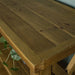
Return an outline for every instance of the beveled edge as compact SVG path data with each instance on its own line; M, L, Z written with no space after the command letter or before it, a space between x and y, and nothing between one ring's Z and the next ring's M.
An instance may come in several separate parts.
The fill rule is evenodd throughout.
M41 54L39 55L42 59L42 56L44 61L43 64L44 64L43 68L49 67L48 66L58 62L63 59L70 55L70 54L75 53L75 38L73 38L71 39L66 41L60 44L56 47L51 49L51 50L44 51L41 56ZM50 54L51 52L51 56ZM57 50L57 51L56 52L56 50Z

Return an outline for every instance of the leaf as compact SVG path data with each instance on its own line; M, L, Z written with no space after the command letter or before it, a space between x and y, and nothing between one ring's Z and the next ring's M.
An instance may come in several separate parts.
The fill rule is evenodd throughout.
M5 62L3 62L4 65L8 67L8 64Z
M7 48L7 44L8 44L4 37L2 36L0 39L0 43L4 43L4 48Z
M5 44L8 44L7 41L4 41Z
M4 43L5 40L3 36L0 38L0 43Z
M12 49L12 46L10 46L8 47Z
M8 45L7 41L4 41L4 48L7 48L7 43Z
M17 54L13 48L10 52L11 55L16 55Z
M12 59L18 61L22 58L16 53L14 49L13 48L10 52L11 56Z
M18 61L22 58L17 55L11 55L11 58L14 60Z
M13 68L12 66L11 70L16 71L20 70L17 68Z

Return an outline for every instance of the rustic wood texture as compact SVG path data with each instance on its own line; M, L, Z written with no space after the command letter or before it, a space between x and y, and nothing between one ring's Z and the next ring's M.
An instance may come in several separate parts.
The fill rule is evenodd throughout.
M9 0L0 0L0 32L8 41L11 45L21 57L26 63L31 70L36 70L36 71L45 69L47 67L53 63L57 62L71 54L75 52L75 10L69 7L56 2L57 1L51 0Z

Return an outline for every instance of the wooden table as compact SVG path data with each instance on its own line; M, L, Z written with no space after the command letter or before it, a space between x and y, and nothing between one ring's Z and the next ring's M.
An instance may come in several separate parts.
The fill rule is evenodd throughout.
M57 62L71 54L75 52L75 9L69 7L65 5L59 3L53 0L0 0L0 32L6 39L9 43L21 57L25 62L30 69L30 75L50 75L50 73L51 65Z

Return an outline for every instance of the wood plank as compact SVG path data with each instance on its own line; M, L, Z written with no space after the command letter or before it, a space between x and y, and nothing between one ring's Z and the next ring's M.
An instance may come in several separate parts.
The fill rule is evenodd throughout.
M30 1L31 0L21 0L23 1L15 0L17 1L13 0L9 0L11 1L6 0L5 2L5 0L1 0L0 2L2 3L0 8L1 10L1 14L0 16L3 21L9 26L6 27L10 29L20 37L22 41L25 40L24 43L21 44L27 43L26 44L27 48L29 49L27 52L27 55L29 51L32 53L29 55L26 56L29 57L28 60L33 53L33 56L37 56L33 58L35 59L30 59L33 63L30 63L33 67L34 68L33 64L37 65L35 64L42 62L43 62L43 65L47 66L53 63L54 62L56 62L67 56L72 53L75 52L75 38L74 33L75 35L74 29L75 31L75 25L74 27L75 23L74 21L75 19L75 14L73 12L69 14L72 14L72 17L70 16L69 18L67 17L64 17L61 13L60 15L57 11L53 10L49 7L42 4L41 3L34 0ZM57 36L58 39L54 38L56 36L55 33L54 34L56 28L57 28L56 32ZM8 33L3 26L2 28L4 28L4 30ZM22 49L25 50L23 49L25 48L20 48L22 51ZM38 55L34 55L36 54L35 53L40 55L38 56ZM73 19L71 19L70 18L71 17L71 18L73 17ZM71 40L71 36L73 37ZM35 62L32 60L36 60ZM67 25L71 24L70 25L70 26ZM42 30L43 28L44 30L44 31ZM19 30L20 33L18 33ZM25 45L21 46L24 47L24 46ZM26 52L24 51L25 53L26 55ZM38 60L36 58L38 57ZM16 26L18 25L19 27ZM41 30L38 29L40 28ZM2 30L1 32L3 33ZM59 45L54 45L57 44ZM34 45L34 50L33 48ZM56 58L55 60L53 59ZM43 25L44 23L44 27ZM47 27L46 25L47 23ZM54 27L55 25L55 29ZM16 30L17 27L17 31ZM28 39L26 40L24 39ZM18 46L20 46L19 44ZM40 60L39 58L40 56ZM27 63L29 63L28 61ZM22 31L24 32L21 32ZM59 36L60 35L62 36ZM66 40L67 39L69 40ZM29 47L30 45L30 48Z
M68 35L68 34L64 32L60 29L56 27L53 27L49 28L43 31L43 33L47 36L49 36L47 37L51 39L51 37L55 44L56 42L56 45L60 45L59 44L71 39L72 37Z
M75 30L75 27L74 27L75 25L74 25L75 23L74 21L75 20L75 17L74 16L75 16L75 12L73 12L69 10L68 9L64 10L64 8L62 8L62 6L58 5L56 2L53 1L53 0L50 0L48 1L48 0L45 0L43 1L41 0L39 1L39 3L38 2L35 2L35 0L34 0L34 2L31 2L33 6L35 3L37 7L30 7L28 6L29 8L34 9L32 11L34 10L34 12L40 12L40 14L44 16L43 18L45 17L46 18L47 17L47 19L49 19L50 21L53 20L53 22L54 22L54 20L53 19L55 19L55 21L57 21L58 23L54 23L57 24L58 26L56 26L65 29L64 31L67 32L68 34L72 35L72 34L75 35L74 29ZM49 2L51 3L52 6L49 6L49 8L47 7L47 5L50 5ZM45 14L43 15L43 12L47 11L47 14ZM42 5L43 3L46 4L46 5ZM57 11L57 9L60 10L60 12L59 11ZM53 18L50 17L53 15ZM54 13L51 13L53 11ZM59 23L59 20L60 20L60 23ZM55 7L57 7L56 9ZM41 8L41 10L39 8ZM63 11L61 11L63 9ZM58 14L58 16L56 14ZM58 21L57 19L59 19ZM30 0L29 3L30 3ZM49 14L52 14L52 15ZM56 17L59 17L59 18ZM42 2L40 3L40 2ZM60 6L58 7L58 6ZM60 7L60 9L59 8ZM63 12L64 11L64 13ZM70 15L72 15L70 16ZM64 22L62 23L62 22ZM69 23L69 22L71 22ZM70 23L72 23L70 24ZM68 30L66 31L66 30ZM44 3L45 2L45 3ZM27 6L27 5L26 5ZM53 7L54 7L54 8ZM39 9L39 10L38 9ZM60 9L61 9L61 10ZM48 15L48 16L47 15ZM49 15L50 15L50 16ZM69 16L68 15L69 15ZM49 16L49 17L48 16ZM51 18L51 19L50 18ZM56 18L57 18L57 19ZM59 18L60 18L60 19ZM61 23L61 24L60 23ZM72 26L72 27L71 26ZM68 32L67 31L68 31ZM69 33L70 32L70 33Z
M66 71L65 73L65 70L57 64L54 64L52 67L52 72L56 75L68 75Z
M62 17L67 19L71 21L71 23L73 23L75 23L74 21L75 19L74 15L75 17L75 10L69 10L73 8L68 7L67 9L66 6L59 3L53 0L41 0L39 1L42 5L43 3L46 7L47 6L56 13L56 12L62 15ZM73 25L71 24L71 25L65 20L66 22L62 24L64 25L59 24L61 25L58 25L65 29L68 30L64 32L66 32L69 31L70 33L75 35L75 25ZM38 1L39 0L37 0L37 1ZM63 10L62 11L62 9L63 9ZM59 13L59 11L60 11L60 12Z
M54 10L55 12L58 12L60 14L63 15L64 18L66 17L67 18L71 20L75 19L74 15L75 16L75 10L72 9L72 8L68 7L66 8L66 6L53 0L41 0L41 3L45 4L46 6L50 7L51 9ZM63 28L72 33L75 34L75 25L70 25L71 24L65 23L65 24L63 24L63 26L62 25L60 25ZM61 11L59 12L59 11ZM73 21L75 23L75 22ZM63 10L62 9L63 9ZM70 10L71 9L71 10Z
M75 32L74 32L74 29L75 27L74 27L74 24L75 24L74 20L75 20L75 18L74 18L75 14L74 13L70 13L73 14L72 19L70 19L70 17L69 18L65 16L63 17L63 15L57 12L56 12L49 7L45 6L42 4L34 0L32 1L27 1L25 0L24 1L22 0L21 2L20 1L16 1L19 2L20 4L28 8L28 9L30 9L31 11L43 18L44 18L44 19L57 26L57 27L59 27L59 28L63 28L64 31L67 32L68 34L71 35L72 37L75 37ZM69 28L67 29L67 27L64 27L64 26L67 26L68 24L71 26L72 25L72 29L71 30L68 30ZM50 15L50 14L52 14ZM8 2L8 1L7 2ZM3 2L4 3L4 2ZM66 13L67 14L67 13ZM59 17L59 18L58 18ZM63 27L62 26L63 26ZM64 28L63 27L64 27ZM72 31L72 32L71 32Z
M21 5L19 5L19 3L17 1L14 0L11 0L9 1L7 0L7 1L2 2L0 1L0 2L7 6L8 8L19 16L24 20L29 23L30 25L33 24L34 26L36 25L36 27L39 29L39 31L43 29L47 29L51 27L54 25L50 24L50 23L41 18L23 6ZM5 3L7 3L5 4ZM20 7L18 8L18 7ZM32 19L32 18L34 18ZM45 25L47 25L45 26ZM14 5L14 6L13 5ZM35 25L34 25L35 24ZM37 24L37 25L36 25Z
M45 51L45 53L43 50L42 56L40 53L40 57L44 59L42 60L46 60L43 62L45 64L44 67L48 67L47 66L55 63L65 58L75 52L75 38L70 40L69 40L65 42L64 42L56 47L57 48L52 48L52 50ZM51 53L51 54L50 55L50 53Z
M45 38L41 35L34 29L28 24L26 23L21 19L11 12L9 9L2 5L0 5L0 9L3 9L1 10L0 11L1 14L0 15L1 19L2 19L6 22L5 23L1 20L0 21L1 24L0 25L1 26L0 31L4 37L8 40L10 44L22 58L26 63L28 66L29 67L34 69L35 68L37 64L39 65L41 61L41 58L33 52L35 51L36 52L37 50L37 53L40 53L44 50L48 50L55 46L55 44L54 44ZM29 46L29 43L32 47L33 48L29 48L28 44ZM18 29L14 29L14 27L16 28ZM25 40L26 37L27 40ZM38 67L40 66L37 66L37 68ZM18 28L17 26L18 24ZM10 35L11 34L13 35ZM34 48L36 49L33 49Z
M69 75L72 75L73 72L75 72L75 55L74 55L71 60L66 69Z
M12 30L12 31L14 31L31 49L34 50L36 53L42 52L42 50L46 50L49 49L55 46L53 43L47 40L48 40L38 33L35 29L33 29L31 26L23 21L24 21L11 12L6 8L5 7L1 8L4 9L3 11L2 10L0 11L1 12L1 15L0 16L2 20L4 20ZM6 12L6 14L5 13L3 14L3 12ZM8 19L8 17L11 19ZM0 7L3 6L1 5ZM8 11L7 13L6 11ZM18 24L18 27L17 27ZM5 10L6 9L6 11ZM17 22L17 21L19 21ZM14 28L14 27L16 27ZM23 32L25 32L23 33ZM34 36L34 35L36 35ZM38 36L40 36L38 37ZM5 8L5 9L4 9ZM8 12L9 12L9 13ZM25 39L26 39L26 40ZM44 43L45 42L45 43ZM41 45L41 46L40 46Z
M52 41L53 43L55 43L55 44L59 44L67 39L68 40L68 39L71 39L71 36L68 35L67 33L64 32L62 29L60 29L55 26L53 24L51 24L48 21L43 20L43 19L36 15L31 12L30 10L27 9L28 9L21 5L16 1L14 0L7 1L7 2L5 1L6 5L10 8L11 11L11 7L12 8L14 13L18 14L23 20L27 21L32 27L35 28L39 33L42 34L44 37L46 37L48 40ZM15 6L14 4L16 4ZM18 8L18 7L20 7ZM32 19L32 18L34 18ZM54 29L56 29L54 30ZM55 31L55 30L57 30ZM21 11L20 11L21 10ZM56 36L57 35L57 36ZM59 36L60 35L60 36ZM64 36L64 37L63 37Z
M65 5L58 2L54 0L37 0L35 1L39 2L45 6L48 6L50 9L55 11L56 12L57 12L68 18L68 17L71 18L72 20L72 16L74 16L75 10L72 8L68 6L65 6ZM71 13L72 15L70 15ZM62 11L62 9L63 9L63 10ZM59 11L60 11L61 12L59 12ZM68 16L68 15L69 15L70 16Z
M70 13L72 13L70 12L75 13L75 9L72 8L66 5L65 5L53 0L47 0L53 3L55 3L56 6L60 8L60 7L66 12L70 11L68 12Z
M10 10L11 10L11 7L13 9L13 12L14 12L19 15L22 19L29 23L29 24L32 25L37 31L40 32L42 35L47 35L43 33L42 31L46 29L47 29L53 26L54 26L33 13L26 8L25 7L21 6L17 2L15 2L15 0L13 1L12 0L10 2L8 1L5 3L10 6ZM55 43L55 42L48 38L47 36L45 36L45 37ZM16 4L15 7L14 4ZM14 8L13 8L14 5ZM18 7L20 7L18 8ZM33 18L33 19L32 18ZM41 33L42 32L42 33Z
M12 62L13 64L13 60L12 60L10 55L8 62L7 60L8 67L4 65L5 68L9 74L10 75L30 75L29 70L29 68L25 65L27 64L24 64L22 60L18 61L15 61L15 66L20 70L16 71L12 71L11 69L13 65ZM8 50L1 50L4 48L0 43L0 49L2 52L2 54L0 56L0 60L3 64L3 61L5 61L10 51L10 49ZM0 66L1 66L1 65L0 64ZM3 71L4 71L4 70L3 69ZM5 72L6 72L6 71L5 70ZM1 72L0 74L1 75Z

